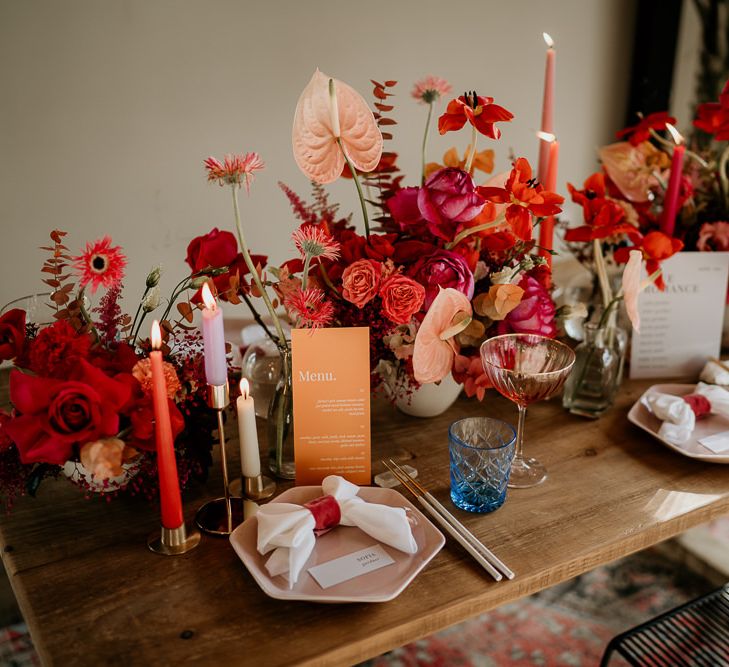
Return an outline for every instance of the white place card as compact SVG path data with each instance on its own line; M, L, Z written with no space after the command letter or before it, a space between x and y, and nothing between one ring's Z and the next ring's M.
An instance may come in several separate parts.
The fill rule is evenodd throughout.
M726 431L706 436L698 440L700 444L706 447L715 453L723 453L729 450L729 431Z
M662 293L652 284L639 297L640 334L633 333L630 372L632 378L697 377L709 356L719 357L729 268L729 253L715 252L680 252L662 264L666 289Z
M395 562L380 545L377 544L364 549L312 567L308 571L317 582L324 589L328 588L348 580L368 573L389 565Z

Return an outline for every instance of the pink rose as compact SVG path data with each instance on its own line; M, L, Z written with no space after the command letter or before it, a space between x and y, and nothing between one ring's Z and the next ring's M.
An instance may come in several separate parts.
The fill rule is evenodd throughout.
M361 309L378 293L382 271L381 263L367 259L361 259L348 266L342 274L343 290L343 297Z
M517 333L536 334L551 337L556 336L556 327L554 323L556 308L548 292L537 280L530 276L524 276L518 285L525 291L520 304L508 314L504 320L498 323L498 334Z
M396 273L384 282L380 290L383 311L386 317L395 324L405 324L409 322L414 314L420 310L425 297L425 290L423 286L410 278Z
M704 223L700 229L696 245L698 251L717 251L721 252L725 251L729 251L729 223L721 221L710 223Z
M447 241L452 241L457 231L458 223L468 222L481 212L485 204L485 200L476 192L474 182L470 175L461 169L453 168L444 168L432 174L418 193L418 207L432 234Z
M469 300L473 297L474 289L474 277L465 259L459 254L445 250L440 250L427 257L422 258L413 267L410 273L415 280L425 287L425 293L424 310L428 309L437 295L440 287L444 288L453 288L464 294Z

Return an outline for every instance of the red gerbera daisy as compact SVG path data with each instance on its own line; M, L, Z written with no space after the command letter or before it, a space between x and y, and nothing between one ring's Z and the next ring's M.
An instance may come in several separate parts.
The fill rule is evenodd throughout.
M332 322L334 308L331 302L325 299L324 291L315 287L303 290L299 288L285 298L284 303L297 328L309 328L313 329L327 326Z
M336 260L339 256L340 252L340 244L333 239L320 225L302 224L299 228L294 231L292 235L292 239L302 258L323 258L332 260Z
M247 191L249 191L250 182L256 172L263 170L264 163L258 153L250 152L243 154L226 154L222 163L214 157L208 157L203 161L208 174L208 181L218 181L221 186L226 184L239 186L244 183Z
M87 243L85 250L81 256L75 258L74 269L80 273L80 288L90 284L93 294L101 284L107 289L120 283L124 276L124 271L127 261L119 246L111 247L112 239L107 236L92 243Z

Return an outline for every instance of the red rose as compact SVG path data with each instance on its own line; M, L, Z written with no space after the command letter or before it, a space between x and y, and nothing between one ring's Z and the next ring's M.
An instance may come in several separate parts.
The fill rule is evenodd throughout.
M367 243L364 249L366 256L372 259L382 261L390 257L394 254L393 242L397 239L397 234L388 234L376 235L372 234L367 240Z
M379 289L382 270L381 264L370 259L361 259L348 266L342 274L343 290L343 297L348 301L361 308L377 295Z
M412 279L400 274L394 274L383 283L379 293L382 300L382 310L386 317L395 324L407 324L414 314L419 311L423 304L425 293L424 287Z
M25 340L26 313L21 309L11 309L0 317L0 361L10 360L15 358L21 354Z
M186 261L195 274L207 268L227 267L233 262L238 254L238 245L235 237L231 232L219 230L215 228L207 234L195 238L188 244Z
M556 328L554 321L556 310L554 303L546 289L533 277L526 275L520 281L519 286L525 290L520 304L508 314L505 319L499 322L497 328L498 334L517 333L536 334L551 337L556 336Z
M16 445L23 463L43 462L61 465L73 455L73 445L82 444L100 438L116 435L119 428L119 410L129 399L131 392L129 385L111 378L84 360L80 360L77 379L65 381L27 375L15 370L10 374L10 397L19 415L4 426L4 430Z

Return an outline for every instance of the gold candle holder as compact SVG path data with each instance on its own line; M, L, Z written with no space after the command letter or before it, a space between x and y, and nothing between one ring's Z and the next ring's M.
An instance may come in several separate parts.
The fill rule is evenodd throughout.
M254 477L250 477L242 476L242 490L244 498L256 501L264 500L270 498L276 492L276 483L271 479L260 474Z
M184 523L176 529L169 529L162 526L160 532L151 534L148 539L147 544L150 550L155 553L162 555L178 555L186 553L197 547L201 539L201 535L199 531L193 527L188 530Z
M223 412L229 404L229 389L227 381L224 385L208 385L208 406L217 411L218 426L221 452L221 463L223 478L224 496L207 502L198 509L195 519L197 526L204 532L214 535L228 536L243 520L243 499L231 495L228 475L226 451L226 442L224 430Z

